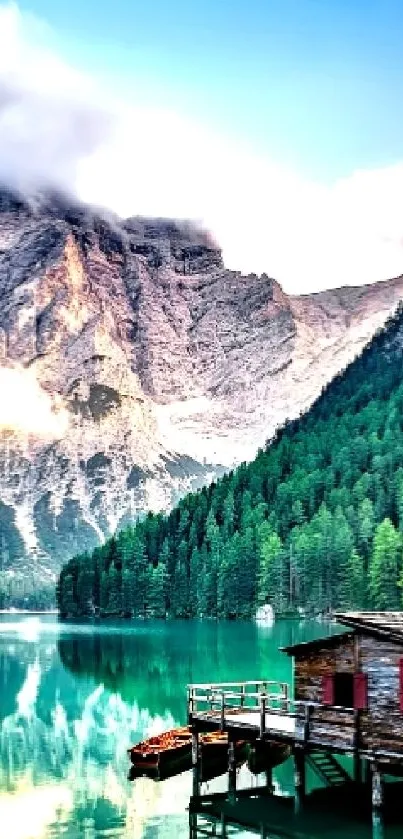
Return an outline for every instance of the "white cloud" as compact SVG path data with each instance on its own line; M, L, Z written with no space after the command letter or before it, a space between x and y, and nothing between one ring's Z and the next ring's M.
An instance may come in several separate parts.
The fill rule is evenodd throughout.
M48 32L34 17L22 15L15 4L0 6L0 178L25 187L35 186L39 182L55 184L68 189L74 184L77 174L77 164L91 154L108 136L113 115L101 104L100 92L91 80L68 66L47 46Z
M403 164L375 171L356 172L330 187L311 181L264 158L230 138L217 135L211 128L196 124L182 115L149 105L120 101L118 91L109 91L65 63L47 46L48 34L36 21L20 14L16 5L0 6L0 176L29 183L39 179L73 189L82 199L105 205L123 215L142 214L197 218L212 230L222 246L227 265L246 271L265 272L280 279L287 291L300 292L346 284L370 282L403 272L403 213L400 206L403 187Z

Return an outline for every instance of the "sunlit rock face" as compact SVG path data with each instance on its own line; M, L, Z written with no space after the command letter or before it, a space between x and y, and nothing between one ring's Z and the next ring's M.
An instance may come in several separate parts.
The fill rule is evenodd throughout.
M1 570L34 562L44 575L55 571L66 557L97 545L105 536L148 509L167 509L182 495L242 460L252 458L279 424L307 408L326 383L355 356L403 296L403 278L371 286L300 297L287 297L277 282L267 276L245 275L225 269L219 248L209 235L189 224L137 218L124 221L50 193L26 199L2 189L0 195L0 490Z

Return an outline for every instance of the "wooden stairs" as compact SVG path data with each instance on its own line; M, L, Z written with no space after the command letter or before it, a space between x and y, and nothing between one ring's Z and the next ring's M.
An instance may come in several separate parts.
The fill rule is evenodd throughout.
M348 772L342 767L337 759L329 751L315 751L306 755L307 762L316 773L319 778L328 786L339 786L347 783L352 784L352 779Z

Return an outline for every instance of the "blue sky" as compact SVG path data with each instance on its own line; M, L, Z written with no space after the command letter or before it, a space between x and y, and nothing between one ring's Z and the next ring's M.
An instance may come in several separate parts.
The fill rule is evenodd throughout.
M246 139L254 148L309 175L329 182L358 168L377 167L395 163L402 157L403 129L403 63L400 50L403 42L403 3L399 0L224 0L189 2L182 0L113 0L25 0L19 8L36 14L54 27L54 36L66 57L88 70L116 77L129 93L133 84L138 96L174 107L238 138Z
M51 182L81 198L124 215L145 214L195 219L214 232L228 267L275 276L288 292L304 292L383 279L403 273L403 0L207 0L187 3L175 0L0 0L0 178L24 187Z

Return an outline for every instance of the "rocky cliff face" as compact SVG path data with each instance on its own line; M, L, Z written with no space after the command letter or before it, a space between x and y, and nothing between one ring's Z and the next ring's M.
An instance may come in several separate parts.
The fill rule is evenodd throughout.
M276 281L266 276L245 275L225 269L219 249L208 234L186 223L137 218L124 221L72 202L57 194L43 194L28 201L5 190L0 191L0 569L30 567L44 574L55 571L63 559L97 544L104 536L148 509L167 509L179 496L255 453L280 423L306 409L324 385L357 354L403 296L403 277L362 288L349 288L302 297L288 297Z

